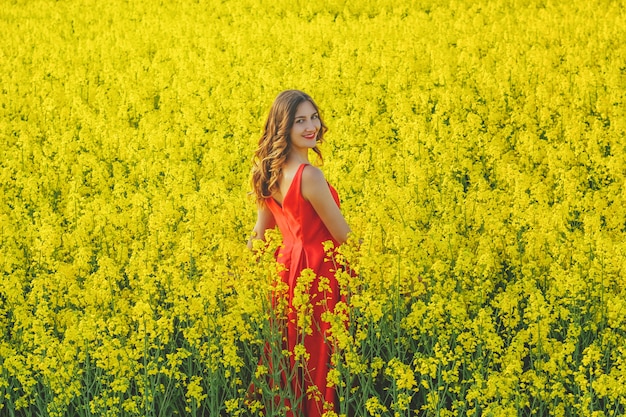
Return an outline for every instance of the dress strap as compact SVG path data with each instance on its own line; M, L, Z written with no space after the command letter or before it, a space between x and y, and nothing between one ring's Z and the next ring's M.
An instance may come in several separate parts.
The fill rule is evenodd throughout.
M290 188L294 186L298 187L298 194L302 195L301 186L301 179L302 173L305 167L311 164L304 163L299 166L293 179Z

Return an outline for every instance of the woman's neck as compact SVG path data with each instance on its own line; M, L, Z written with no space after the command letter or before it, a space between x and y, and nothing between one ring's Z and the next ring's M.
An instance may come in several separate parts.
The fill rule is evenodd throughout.
M309 164L310 163L308 155L308 149L292 149L290 153L288 154L286 163L296 163L299 165L305 163L305 164Z

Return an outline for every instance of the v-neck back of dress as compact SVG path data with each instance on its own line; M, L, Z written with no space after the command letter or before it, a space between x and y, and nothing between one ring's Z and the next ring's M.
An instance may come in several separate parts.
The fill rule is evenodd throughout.
M301 164L298 168L286 193L284 194L282 204L278 203L274 198L267 198L267 204L274 217L283 237L283 245L301 245L309 249L320 246L323 241L332 240L337 244L317 213L309 201L302 196L301 188L302 174L305 168L309 164ZM329 185L330 190L333 197L339 207L339 199L336 191L333 187Z

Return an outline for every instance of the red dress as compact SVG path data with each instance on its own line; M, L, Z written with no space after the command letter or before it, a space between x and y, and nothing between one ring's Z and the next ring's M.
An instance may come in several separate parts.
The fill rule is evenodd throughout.
M336 248L339 244L334 239L309 201L305 200L301 192L301 183L302 173L307 164L302 164L298 168L289 189L284 196L282 205L272 198L267 199L267 205L275 219L283 238L283 246L277 251L276 260L287 268L281 272L282 281L288 286L287 305L286 347L292 356L291 366L294 366L293 355L296 344L303 344L309 356L308 362L298 378L290 381L294 391L301 400L294 415L306 417L317 417L329 410L335 411L336 395L334 388L328 387L326 382L332 350L326 338L329 327L321 318L323 312L333 310L340 296L338 284L334 274L335 266L324 251L323 242L331 240ZM294 289L302 271L307 268L311 269L316 276L308 292L312 307L311 322L311 334L306 334L298 320L294 305ZM330 288L320 292L318 288L319 277L326 277ZM336 203L340 205L337 191L329 184L330 191Z

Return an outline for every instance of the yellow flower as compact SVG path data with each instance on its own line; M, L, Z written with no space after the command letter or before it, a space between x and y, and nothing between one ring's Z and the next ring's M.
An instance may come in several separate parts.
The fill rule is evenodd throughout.
M385 373L393 378L398 389L412 390L417 384L415 378L414 374L411 368L407 365L402 363L395 358L393 358L387 365Z
M381 417L383 412L384 413L388 411L387 407L380 403L378 397L372 397L367 400L365 405L366 409L370 416L377 417Z
M201 385L203 378L199 376L192 376L187 384L186 399L187 403L194 401L198 404L202 403L203 400L207 397L207 393L203 393L203 389Z

